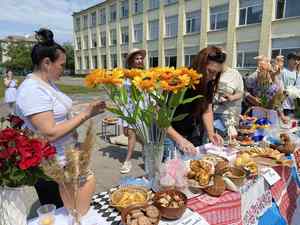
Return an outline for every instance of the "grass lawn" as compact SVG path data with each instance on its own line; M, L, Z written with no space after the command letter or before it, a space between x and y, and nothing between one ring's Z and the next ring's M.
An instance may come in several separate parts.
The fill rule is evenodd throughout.
M95 88L89 88L81 86L71 85L67 85L61 84L59 85L58 85L61 91L69 95L70 94L85 94L95 92L93 93L99 92L99 89ZM0 99L4 97L4 93L5 89L3 81L3 79L0 79ZM20 84L24 79L24 77L18 77L16 78L19 82L17 83Z

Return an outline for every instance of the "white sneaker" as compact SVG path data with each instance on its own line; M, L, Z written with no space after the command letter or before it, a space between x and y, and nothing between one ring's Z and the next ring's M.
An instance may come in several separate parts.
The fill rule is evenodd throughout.
M122 166L120 170L120 173L125 174L125 173L129 173L132 167L131 161L125 161Z

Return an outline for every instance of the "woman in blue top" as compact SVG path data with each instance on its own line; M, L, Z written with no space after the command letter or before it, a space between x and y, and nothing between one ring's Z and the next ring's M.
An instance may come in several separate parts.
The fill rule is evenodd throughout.
M17 113L25 122L25 126L34 132L40 133L44 136L56 147L58 159L61 164L65 164L64 150L67 145L77 141L74 132L78 126L90 118L104 111L105 103L100 101L89 104L84 110L74 117L69 116L72 105L72 101L69 97L59 90L54 81L59 80L63 73L66 61L66 57L65 50L58 44L54 41L52 31L45 29L40 29L37 33L38 43L33 47L31 55L34 71L20 86L17 93L16 108ZM58 207L63 206L59 193L58 186L55 182L51 182L43 180L39 180L35 186L41 204L54 204Z

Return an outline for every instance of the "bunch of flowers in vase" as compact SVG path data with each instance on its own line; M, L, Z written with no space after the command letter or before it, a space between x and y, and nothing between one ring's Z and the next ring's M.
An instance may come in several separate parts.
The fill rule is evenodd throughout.
M54 157L56 153L55 148L43 139L31 136L30 134L23 130L8 127L0 130L0 225L23 225L27 224L27 217L26 208L24 202L24 186L33 186L39 178L48 179L41 168L42 161L50 159ZM21 123L19 119L13 117L13 122L15 122ZM11 125L16 127L15 123Z
M146 175L151 179L155 178L159 170L163 155L163 145L167 129L171 126L171 122L183 119L187 115L181 115L174 117L175 110L179 105L191 102L200 96L187 99L184 98L185 93L188 88L192 88L200 82L201 75L192 69L184 68L178 68L159 67L146 70L116 68L112 70L97 69L92 71L85 79L86 86L95 87L100 85L108 96L112 103L112 107L107 108L133 127L139 140L143 145Z

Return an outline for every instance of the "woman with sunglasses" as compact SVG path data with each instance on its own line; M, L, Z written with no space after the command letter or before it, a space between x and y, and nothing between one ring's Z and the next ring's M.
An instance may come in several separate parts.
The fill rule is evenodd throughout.
M193 63L192 68L202 75L201 81L196 87L195 89L188 89L185 95L185 98L189 98L201 95L201 97L190 103L179 106L176 111L175 116L182 114L188 114L183 120L172 123L172 127L168 129L168 136L179 145L179 148L186 152L193 153L196 151L195 146L201 146L204 142L204 136L207 136L209 141L216 145L223 145L223 138L214 131L213 121L214 121L212 104L214 95L215 95L226 58L226 54L219 48L215 46L211 46L203 49L199 52Z

